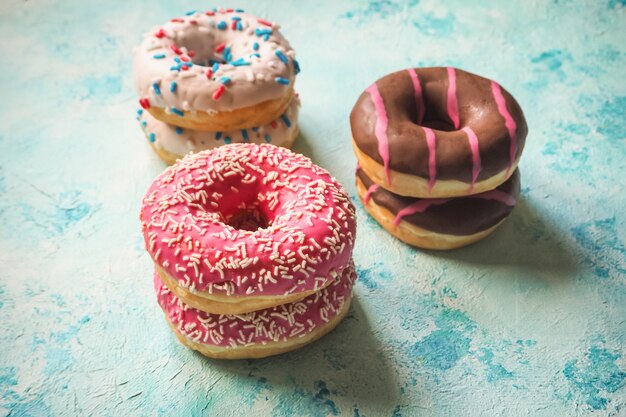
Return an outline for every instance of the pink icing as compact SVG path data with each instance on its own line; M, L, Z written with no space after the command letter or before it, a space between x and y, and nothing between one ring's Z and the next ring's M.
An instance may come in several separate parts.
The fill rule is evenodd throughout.
M356 276L352 263L332 284L320 291L299 301L240 315L222 315L207 313L188 306L181 301L164 285L156 272L154 276L154 285L157 295L158 302L170 321L181 335L197 343L221 347L234 347L285 341L289 339L305 336L326 323L338 314L346 302L350 300L351 292Z
M436 137L434 132L430 128L424 127L423 128L425 132L426 140L429 152L429 158L428 162L429 172L429 191L431 191L435 184L436 180L437 171L436 164Z
M414 88L415 93L416 107L418 114L417 120L417 124L421 124L425 113L425 107L424 103L422 90L420 82L418 76L416 72L413 68L409 68L408 71L410 77Z
M416 213L421 213L427 210L430 206L435 205L439 205L447 203L451 199L421 199L399 211L393 221L393 225L398 225L402 218Z
M378 150L380 155L383 160L387 184L390 184L389 160L389 146L387 134L388 119L384 103L382 97L376 84L374 83L365 90L369 93L374 104L377 117L375 129L375 134L378 141Z
M459 114L456 91L456 73L455 69L451 67L447 67L447 71L449 80L448 92L447 93L447 106L448 114L453 123L455 129L459 129L460 125Z
M405 217L417 213L422 213L424 212L433 205L440 205L445 204L455 199L449 198L442 199L421 199L399 211L394 219L393 224L398 225L404 216ZM511 207L516 204L516 199L511 195L497 189L473 195L466 196L465 198L473 198L497 201Z
M472 169L472 178L469 190L471 192L482 168L479 150L479 146L478 139L474 131L469 127L464 127L462 130L466 133L469 143L471 149L473 166Z
M510 140L510 158L508 170L510 170L515 160L516 148L516 132L517 126L515 121L507 108L505 99L500 86L497 82L491 80L491 89L500 115L504 118L506 127L508 131Z
M306 157L269 144L233 144L185 157L159 175L145 194L141 211L142 226L146 247L153 260L177 281L178 285L192 292L203 292L242 296L261 295L284 295L319 289L326 284L349 263L354 243L356 229L354 207L342 186L325 170L315 165ZM226 224L244 211L259 213L268 221L269 226L251 231L237 228Z
M371 197L371 194L378 190L379 186L378 184L372 184L368 189L364 197L364 202L367 204L369 201Z

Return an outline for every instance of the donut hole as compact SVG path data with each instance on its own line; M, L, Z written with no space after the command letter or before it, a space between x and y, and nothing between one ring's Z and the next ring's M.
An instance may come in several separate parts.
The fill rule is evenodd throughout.
M226 63L222 55L215 52L215 48L220 44L214 39L208 38L203 33L196 33L190 31L178 36L174 44L179 49L186 48L187 51L193 51L194 56L191 58L191 62L195 65L206 66L211 66L215 63L222 64Z
M457 130L452 123L448 121L434 118L436 119L422 120L421 126L436 130L449 132Z
M267 228L272 224L267 217L258 207L254 206L255 207L245 207L241 208L224 221L226 224L238 230L254 231Z

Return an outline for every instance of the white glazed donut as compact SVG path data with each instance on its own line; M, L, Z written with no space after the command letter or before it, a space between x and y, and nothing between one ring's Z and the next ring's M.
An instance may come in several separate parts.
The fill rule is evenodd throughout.
M298 134L297 120L300 103L299 97L295 95L285 112L277 119L268 124L246 129L222 132L216 132L196 131L175 126L157 120L148 112L140 108L137 112L137 119L140 123L150 145L161 159L170 165L187 154L215 148L219 146L235 143L269 143L283 147L290 148Z
M134 77L140 98L140 105L159 120L182 127L199 130L218 131L248 128L265 124L279 117L285 110L293 94L295 76L299 71L299 66L295 58L295 53L276 25L240 10L227 9L203 12L190 12L185 17L173 19L149 32L134 53Z

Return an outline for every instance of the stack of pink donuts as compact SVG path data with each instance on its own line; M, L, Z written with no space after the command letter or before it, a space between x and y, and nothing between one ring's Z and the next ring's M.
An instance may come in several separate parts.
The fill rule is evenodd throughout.
M356 276L352 259L356 229L354 208L342 186L325 170L315 165L306 157L270 144L234 144L186 156L158 176L145 194L140 216L146 248L154 263L154 284L159 303L171 328L181 342L209 357L234 359L264 357L295 349L315 340L333 329L347 313Z
M359 196L366 210L388 231L401 240L414 246L431 249L450 249L468 245L489 235L507 218L517 201L520 189L518 163L522 153L527 133L527 126L522 110L514 98L496 82L465 71L450 67L412 68L390 74L378 80L363 92L353 108L350 119L355 153L358 160L356 183Z
M297 120L300 101L294 89L295 78L300 69L293 50L279 30L278 25L236 9L216 9L204 12L193 11L180 18L175 18L149 32L134 53L134 78L140 98L137 117L150 145L162 160L170 165L187 154L233 143L268 143L289 148L298 136Z

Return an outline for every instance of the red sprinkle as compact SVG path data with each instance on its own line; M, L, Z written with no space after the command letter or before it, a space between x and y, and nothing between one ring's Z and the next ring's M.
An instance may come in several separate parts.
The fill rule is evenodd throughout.
M215 48L215 52L218 53L220 53L224 51L226 45L225 43L221 43Z
M170 22L183 23L184 23L184 19L178 18L174 18L170 20L172 21Z
M227 13L231 13L235 10L232 8L228 8L230 9L226 9L225 12Z
M162 38L167 35L166 34L165 31L161 28L153 35L158 38Z
M181 70L185 71L189 69L189 67L185 65L183 66L181 66Z
M272 23L264 19L259 18L259 19L256 20L261 24L267 26L272 27L273 25Z
M273 121L270 123L273 128L277 128L278 126L277 122L275 121Z
M182 51L175 45L170 45L170 49L175 53L178 55L181 55L182 53Z
M151 106L148 98L142 98L138 100L140 105L143 109L149 109Z
M215 92L214 92L212 97L214 100L218 100L223 94L225 90L225 87L222 85L221 84Z
M197 20L190 19L189 22L191 24L196 24L198 23Z
M237 25L237 21L233 21L231 25L231 29L234 30L236 30Z
M213 74L213 73L212 69L209 68L206 72L206 76L208 79L212 79L211 78Z
M188 51L187 56L188 54L188 56L193 58L196 54L195 51Z
M190 58L186 56L182 55L180 57L181 61L185 62L189 62L190 60Z
M206 10L205 15L209 16L213 16L216 14L212 11L207 11Z

